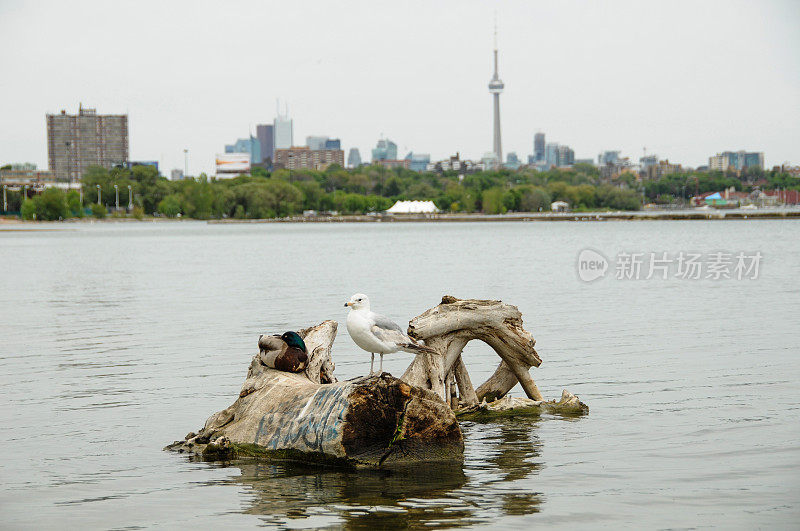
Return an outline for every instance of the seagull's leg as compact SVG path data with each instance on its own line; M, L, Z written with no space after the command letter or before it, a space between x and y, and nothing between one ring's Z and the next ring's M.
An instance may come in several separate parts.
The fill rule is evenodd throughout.
M369 375L371 376L374 372L374 353L371 353L371 366Z
M380 362L379 373L383 374L382 367L383 358L384 354L382 352L380 355Z

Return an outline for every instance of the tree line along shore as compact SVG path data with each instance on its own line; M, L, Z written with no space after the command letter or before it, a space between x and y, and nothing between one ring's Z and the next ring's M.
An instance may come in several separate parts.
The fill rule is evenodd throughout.
M690 172L670 174L657 180L637 181L633 174L625 174L613 180L602 179L598 168L587 164L578 164L572 167L539 172L531 169L486 171L463 175L456 172L420 173L400 168L390 169L379 166L365 166L349 170L334 165L325 170L278 170L271 172L256 167L251 174L218 181L201 174L198 178L172 181L160 176L154 167L136 166L130 169L90 167L81 179L82 191L53 188L23 200L21 192L7 191L8 211L18 211L23 219L56 220L91 216L102 218L109 216L142 218L146 216L185 217L196 219L269 219L295 216L309 210L354 215L385 211L397 200L432 200L442 212L496 214L511 212L548 212L553 201L566 201L574 212L605 210L636 211L646 203L666 205L682 204L693 195L733 188L738 191L785 189L800 190L800 178L777 171L749 170L743 174L716 172Z

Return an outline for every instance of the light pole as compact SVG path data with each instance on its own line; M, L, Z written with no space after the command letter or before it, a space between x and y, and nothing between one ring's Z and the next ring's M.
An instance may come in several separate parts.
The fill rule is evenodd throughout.
M97 199L98 204L102 204L101 201L101 187L98 183L96 186L98 193L98 201Z
M184 149L185 158L184 179L188 178L188 149Z
M119 191L118 186L116 183L114 186L116 198L115 203L115 210L118 211L119 209Z
M129 185L127 186L129 194L128 210L132 210L133 205L132 204L132 189L131 185Z
M27 201L27 185L23 186L23 197L22 201L23 203L26 199Z
M72 183L72 178L71 157L71 150L70 152L71 142L66 140L65 145L65 146L67 154L67 171L68 181Z
M6 212L7 210L7 194L6 189L7 191L7 185L3 185L3 204L4 206L3 211Z
M82 184L79 190L80 202L82 208L83 206L84 199L83 196L83 191Z

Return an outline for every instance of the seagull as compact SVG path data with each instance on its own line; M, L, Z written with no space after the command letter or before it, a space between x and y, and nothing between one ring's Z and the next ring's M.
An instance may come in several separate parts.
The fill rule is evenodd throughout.
M380 367L378 371L382 372L383 355L396 352L400 350L415 354L425 353L438 354L434 349L418 343L412 339L401 329L399 325L384 316L371 311L369 299L366 295L359 293L354 295L343 306L352 308L347 317L346 325L349 334L358 347L372 354L371 362L370 375L374 374L374 353L380 353Z

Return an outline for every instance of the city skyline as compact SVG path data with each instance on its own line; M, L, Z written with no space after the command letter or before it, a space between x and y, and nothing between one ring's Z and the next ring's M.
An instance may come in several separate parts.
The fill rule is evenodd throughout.
M399 152L428 152L435 161L459 152L473 160L492 150L492 108L485 95L485 75L491 68L493 6L477 3L412 4L412 9L385 4L380 12L393 23L372 27L370 14L353 14L355 3L344 10L318 4L322 22L300 19L300 7L243 3L234 11L206 6L187 13L184 4L126 4L103 10L100 3L82 2L79 10L54 3L34 6L12 2L0 5L0 42L17 53L0 58L5 73L1 109L8 127L0 131L0 162L34 162L41 168L47 168L46 113L75 112L79 102L104 114L129 114L131 160L160 160L163 173L184 166L184 147L189 149L190 173L213 173L214 157L230 140L255 133L256 125L273 123L275 98L288 102L296 139L322 134L342 139L342 147L367 153L381 135L397 142ZM800 159L795 140L800 134L800 37L790 29L800 21L800 6L785 1L754 5L713 2L671 5L618 2L601 8L585 2L556 6L510 2L496 6L503 37L504 78L512 88L503 94L503 141L506 152L516 152L523 161L532 151L533 135L540 130L574 148L576 158L587 158L609 149L637 159L643 150L693 167L708 164L708 157L727 150L764 151L766 167ZM251 67L259 49L274 49L280 43L291 43L269 61L271 68L246 70L250 83L219 82L215 67L235 71L245 62ZM116 17L130 23L116 28L119 37L96 46L105 23ZM74 26L86 11L96 11L98 23L75 34ZM441 23L457 5L464 23L455 28L442 28ZM288 20L265 33L258 25L272 16ZM140 40L135 29L146 27L153 43ZM363 42L382 42L377 52ZM253 16L235 17L243 7Z

